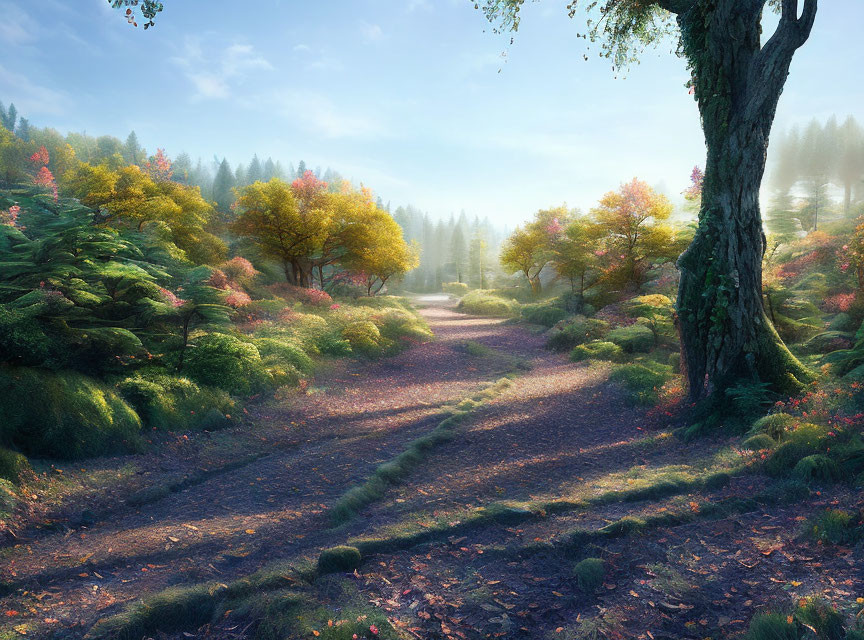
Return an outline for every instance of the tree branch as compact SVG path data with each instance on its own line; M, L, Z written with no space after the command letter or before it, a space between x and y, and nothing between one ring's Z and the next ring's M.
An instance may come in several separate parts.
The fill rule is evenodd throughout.
M657 0L656 4L665 10L678 15L683 14L695 5L696 0Z

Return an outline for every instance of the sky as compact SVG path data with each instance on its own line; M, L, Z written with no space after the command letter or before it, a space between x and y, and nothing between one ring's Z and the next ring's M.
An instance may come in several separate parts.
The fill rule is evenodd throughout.
M587 210L607 191L636 176L675 198L687 186L692 166L704 163L705 154L696 106L685 85L689 77L671 42L645 53L640 64L618 75L577 36L579 20L568 20L564 0L526 3L516 40L494 34L472 0L254 0L164 0L165 9L152 30L134 29L104 0L0 0L0 101L14 104L34 125L124 138L134 129L145 148L207 159L226 156L233 165L258 156L334 169L395 205L412 204L439 218L463 211L512 227L538 209L563 204ZM858 79L864 56L860 41L864 4L861 0L829 0L821 3L813 37L797 55L777 116L777 127L850 114L864 121L864 85Z

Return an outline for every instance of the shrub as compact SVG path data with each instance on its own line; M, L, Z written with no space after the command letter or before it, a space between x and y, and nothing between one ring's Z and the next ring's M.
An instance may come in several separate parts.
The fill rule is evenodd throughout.
M576 316L572 321L560 329L553 332L548 338L546 347L557 352L563 352L568 351L581 344L602 338L608 330L608 323L602 320L580 316Z
M584 593L590 593L594 591L602 584L605 577L605 569L604 562L598 558L586 558L576 564L573 570L580 588Z
M223 422L227 420L224 415L231 413L234 406L232 400L225 391L206 387L201 387L187 378L154 372L141 372L118 383L116 388L120 394L136 411L147 428L181 431L192 429L212 429L202 424L210 411L218 412ZM212 426L213 415L208 420Z
M666 381L666 377L662 372L653 371L643 364L632 364L617 367L610 376L610 380L621 383L630 393L632 398L638 403L648 405L656 403L658 396L658 391Z
M769 415L759 419L752 424L750 431L751 434L765 434L775 440L779 440L783 439L785 435L794 425L797 419L793 416L783 413L779 413Z
M753 436L752 436L742 442L742 448L754 451L758 451L767 449L771 449L776 445L776 441L766 434L758 434Z
M559 322L568 316L567 312L563 309L550 303L540 303L534 304L524 305L521 310L522 318L529 323L536 324L551 328Z
M842 478L842 472L839 466L833 460L826 456L821 454L815 454L801 459L796 465L793 470L793 475L797 478L808 483L812 481L826 483L832 483L838 481Z
M186 356L183 373L201 384L216 387L234 394L246 394L261 390L270 382L269 377L256 347L233 336L219 333L213 333L198 338L190 347Z
M442 284L442 292L450 294L460 297L468 293L469 289L467 283L455 282L447 282Z
M797 621L814 631L819 640L844 640L845 633L842 615L828 602L817 596L809 596L799 605L794 616Z
M300 302L307 305L318 307L329 307L333 302L332 297L327 293L318 289L297 287L286 283L281 283L272 285L267 288L274 295L287 299Z
M289 365L298 371L304 373L310 373L313 368L313 361L305 351L295 344L287 341L273 338L259 338L254 340L254 344L263 360L268 364L275 363L285 365Z
M514 316L518 313L520 305L515 300L502 298L485 291L476 290L468 293L462 298L457 307L458 310L467 313L485 316L504 317Z
M571 351L570 360L574 362L579 362L590 359L604 360L608 361L617 362L625 361L626 357L622 348L617 345L610 342L592 342L587 344L577 346Z
M320 337L317 342L316 347L321 354L337 357L344 357L352 354L352 347L348 340L332 335L328 334Z
M814 541L836 545L842 545L856 543L862 536L862 529L860 519L854 517L848 512L837 509L828 509L804 523L803 534Z
M374 322L367 320L351 322L349 325L342 329L342 337L348 341L353 351L366 356L373 357L380 354L382 349L382 337L379 328Z
M406 340L415 340L419 341L431 339L433 334L423 320L416 315L403 309L393 308L384 311L372 317L372 321L378 326L381 335L392 341Z
M360 566L362 562L362 557L360 552L356 547L346 546L338 546L323 550L319 556L318 563L318 571L322 574L352 571Z
M12 447L32 456L68 459L140 451L144 446L140 435L141 421L133 409L113 390L82 374L75 372L55 372L25 368L1 368L0 373L0 396L9 400L0 403L0 444Z
M32 470L26 457L19 453L11 450L0 447L0 478L4 479L17 484L21 476Z
M788 434L787 441L777 448L766 463L766 470L770 475L779 476L789 472L804 458L818 453L825 432L823 428L810 424L804 424Z
M606 340L614 343L621 347L626 353L649 352L655 346L655 340L653 332L646 326L639 324L635 324L629 326L616 328L610 331L606 336Z
M825 354L844 349L849 349L852 345L852 341L849 334L836 331L829 331L815 335L802 346L803 353L814 354Z
M751 621L747 635L747 640L800 640L797 624L790 622L787 615L773 612L756 615Z

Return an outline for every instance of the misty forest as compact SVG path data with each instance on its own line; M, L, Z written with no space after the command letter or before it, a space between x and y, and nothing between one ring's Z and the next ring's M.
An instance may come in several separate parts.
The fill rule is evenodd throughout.
M849 0L653 0L337 2L339 11L267 0L260 7L220 0L185 6L173 0L93 0L77 5L0 0L0 41L11 58L0 69L0 639L270 639L864 640L864 377L864 119L854 69L861 65L854 38L864 10ZM465 37L483 62L447 63ZM359 29L357 49L346 44L348 23Z

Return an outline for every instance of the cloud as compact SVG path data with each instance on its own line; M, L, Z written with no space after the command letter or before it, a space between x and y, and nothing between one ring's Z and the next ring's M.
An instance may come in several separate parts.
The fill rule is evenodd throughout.
M13 72L0 65L0 94L14 102L20 113L34 114L34 113L57 115L64 114L70 98L59 92L33 83L27 76Z
M33 19L21 9L6 1L0 3L0 13L3 17L0 21L0 43L10 46L19 46L36 40L37 25Z
M387 135L386 129L376 118L357 113L349 113L341 109L329 98L323 94L314 91L290 89L281 91L269 96L260 96L247 105L265 104L279 115L296 123L310 132L326 138L379 138Z
M256 71L271 71L273 67L268 60L251 45L240 43L231 44L214 55L205 54L204 47L198 39L188 37L184 43L183 55L170 59L182 69L194 88L192 100L221 99L228 98L236 86L242 84L249 74Z
M360 30L364 43L369 44L377 42L384 38L384 34L382 29L379 25L365 22L366 21L361 21L360 26Z

